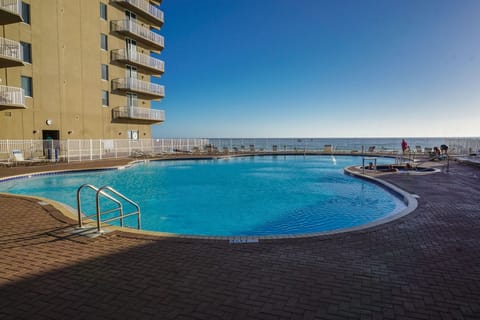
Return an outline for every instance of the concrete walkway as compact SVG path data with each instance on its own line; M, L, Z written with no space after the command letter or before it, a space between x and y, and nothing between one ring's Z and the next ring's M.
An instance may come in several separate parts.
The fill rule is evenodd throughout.
M224 241L210 241L139 236L122 232L117 232L93 239L75 236L65 232L74 222L65 218L51 205L43 205L36 200L12 196L0 196L0 319L277 319L480 319L480 168L452 164L449 173L419 176L400 174L384 176L384 179L420 196L418 209L402 219L371 229L342 235L300 239L273 240L247 244L230 244Z

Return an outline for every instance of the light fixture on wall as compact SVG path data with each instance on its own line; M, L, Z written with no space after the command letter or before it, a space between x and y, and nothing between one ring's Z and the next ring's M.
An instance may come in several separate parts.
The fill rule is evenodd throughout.
M73 130L68 130L67 132L69 135L73 133Z
M49 126L53 124L53 121L51 119L47 119L46 122L47 125Z
M32 133L35 134L39 131L36 130L33 130Z

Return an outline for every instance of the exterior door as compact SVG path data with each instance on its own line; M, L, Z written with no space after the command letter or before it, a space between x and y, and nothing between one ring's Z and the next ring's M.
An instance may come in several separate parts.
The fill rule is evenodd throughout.
M137 44L135 40L127 38L125 41L126 41L127 57L131 58L134 60L136 59L137 49Z
M129 78L137 79L138 75L137 72L137 68L133 66L127 65L126 68L126 77Z
M125 13L125 15L126 19L136 23L137 18L136 14L130 11L126 10Z
M59 130L42 130L43 148L43 154L49 159L54 160L52 159L58 160L59 154L59 143L60 135Z
M127 94L127 106L130 107L137 107L138 105L138 101L137 96L136 94L128 93Z

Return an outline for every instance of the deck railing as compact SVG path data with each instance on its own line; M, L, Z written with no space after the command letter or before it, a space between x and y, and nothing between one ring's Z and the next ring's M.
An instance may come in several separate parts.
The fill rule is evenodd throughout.
M163 73L164 71L164 62L160 60L139 52L126 49L117 49L112 51L112 60L129 61L134 63L148 68L157 70L158 72Z
M5 58L12 59L22 61L23 59L23 49L19 42L13 40L7 39L0 37L0 56L7 57Z
M138 9L152 18L156 21L159 21L162 25L164 21L164 15L163 11L152 5L147 1L143 0L113 0L111 1L120 3L125 2Z
M165 91L164 86L134 78L126 77L128 78L120 78L112 80L112 90L127 90L149 94L162 97L165 96Z
M0 9L13 13L20 16L22 15L22 7L21 0L0 0Z
M0 85L0 107L6 107L10 106L15 107L25 107L25 98L24 89L16 87L13 87Z
M131 119L148 120L162 122L160 121L165 121L165 112L162 110L158 110L146 108L137 107L129 106L124 106L120 107L113 108L113 119Z
M122 32L126 32L131 33L157 46L164 47L164 37L152 31L148 28L141 25L131 20L116 20L111 22L112 31Z

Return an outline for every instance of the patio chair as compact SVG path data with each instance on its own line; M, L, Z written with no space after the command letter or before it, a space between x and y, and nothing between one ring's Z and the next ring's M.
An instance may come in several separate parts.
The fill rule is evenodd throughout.
M327 153L331 153L333 152L333 148L332 145L328 144L329 145L324 145L324 147L323 151Z
M422 153L422 147L417 145L416 147L415 145L415 153Z
M196 154L201 153L201 151L199 147L196 146L192 148L192 153Z
M15 165L20 164L29 165L40 161L32 160L27 160L25 159L22 151L20 150L13 150L12 152Z
M377 148L375 146L371 146L369 147L367 152L371 153L375 152L375 148Z
M249 151L251 152L255 152L255 147L252 143L250 146L249 144Z
M4 166L9 167L13 165L13 161L12 158L9 153L5 153L4 152L0 153L0 166Z

